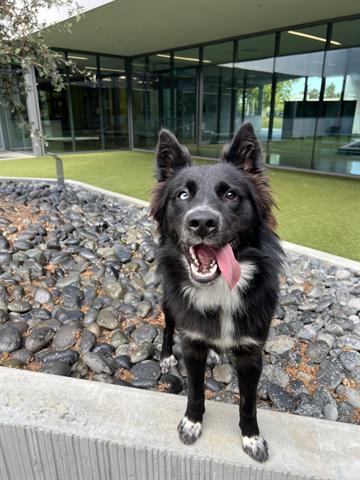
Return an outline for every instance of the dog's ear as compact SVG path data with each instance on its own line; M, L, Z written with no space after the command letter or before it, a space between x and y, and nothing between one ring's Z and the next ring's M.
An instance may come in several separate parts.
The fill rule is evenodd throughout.
M222 161L232 163L239 168L243 169L249 173L259 173L263 169L263 165L261 155L261 148L253 127L251 123L247 122L242 125L239 130L234 136L232 141L229 145L225 145L222 154Z
M172 175L183 168L190 166L192 162L188 149L179 143L176 137L171 132L166 129L162 129L159 133L156 155L156 177L159 182L165 181Z

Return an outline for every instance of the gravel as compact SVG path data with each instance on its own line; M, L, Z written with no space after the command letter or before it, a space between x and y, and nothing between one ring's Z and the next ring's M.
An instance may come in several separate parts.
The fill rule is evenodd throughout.
M186 395L187 379L182 357L180 337L175 334L173 350L179 364L161 376L159 363L163 330L163 316L159 307L163 290L155 268L156 230L146 208L128 204L76 187L61 189L55 184L2 181L0 185L0 365L102 382ZM309 257L289 253L287 270L281 278L280 299L264 350L264 366L258 390L258 407L342 422L360 423L360 272L334 266ZM233 403L239 403L239 392L235 370L229 357L209 354L205 378L206 398Z

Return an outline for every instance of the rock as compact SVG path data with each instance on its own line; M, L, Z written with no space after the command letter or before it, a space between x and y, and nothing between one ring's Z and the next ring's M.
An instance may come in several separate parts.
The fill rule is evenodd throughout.
M339 354L339 360L343 367L349 371L353 371L355 368L360 367L360 354L356 351L344 351Z
M68 324L70 325L65 325L60 328L56 333L53 339L53 345L56 350L63 350L69 348L74 345L78 337L79 329L78 325L74 325Z
M79 308L80 304L80 300L82 296L81 292L79 288L71 285L69 285L63 288L63 304L64 308L69 309L75 309Z
M112 370L109 366L101 356L95 353L91 352L86 352L83 356L83 360L86 365L92 370L96 373L100 373L99 374L103 373L111 375L112 374Z
M280 366L276 365L265 365L263 368L262 375L265 379L272 383L274 383L281 386L282 388L286 388L289 384L290 382L290 378L288 374L284 372Z
M167 388L166 390L168 393L177 394L181 393L183 390L183 383L181 379L177 376L175 376L169 373L165 373L167 374L163 374L160 378L159 383L166 386Z
M49 327L39 327L31 331L29 336L25 340L25 348L33 353L38 351L48 345L54 336L55 332L53 328Z
M339 325L335 323L330 323L332 324L327 324L325 327L326 332L327 332L338 337L343 335L344 333L343 328Z
M9 326L5 326L0 332L0 352L12 352L18 349L21 345L22 337L19 331L15 328Z
M335 277L339 280L345 280L351 277L351 273L347 270L343 269L340 269L336 271Z
M303 340L311 342L315 339L317 333L315 329L312 325L308 324L309 325L306 325L298 332L296 336L301 340Z
M213 376L216 381L223 383L230 383L233 378L234 378L235 374L233 367L228 363L227 363L220 365L216 365L213 369Z
M115 349L116 348L111 345L106 343L99 343L93 347L92 352L96 353L102 357L112 357L113 352L114 354Z
M118 322L112 310L111 310L107 308L102 309L104 310L100 310L96 320L97 324L101 327L105 328L109 330L113 330L118 327Z
M111 345L112 345L116 348L117 348L121 345L129 343L129 338L120 330L114 330L111 337Z
M336 404L332 403L326 404L323 411L325 419L333 421L336 421L338 417L338 410Z
M98 324L96 323L89 323L91 324L87 324L87 330L88 330L94 334L97 338L99 338L101 334L101 330Z
M22 363L23 364L24 364L30 361L32 357L32 353L28 350L24 348L12 352L11 354L11 358L16 359Z
M133 364L132 364L128 355L120 355L116 357L114 357L113 365L114 363L114 368L124 368L128 370L129 370L132 368Z
M288 392L278 385L273 383L269 382L267 390L270 398L273 404L280 410L285 410L294 411L297 406L297 402Z
M155 327L153 325L149 324L144 324L133 331L131 335L133 340L137 343L139 344L144 342L151 343L157 335L157 331Z
M314 344L310 344L306 352L311 362L317 364L321 363L326 357L329 352L329 348L325 343L321 342Z
M88 330L84 330L81 334L80 339L80 351L83 352L88 352L92 349L96 342L96 336L92 332Z
M317 303L313 302L305 302L297 306L300 311L314 311L317 307Z
M320 408L321 411L323 411L325 406L329 404L336 404L335 400L334 399L329 392L329 391L325 386L321 385L320 385L313 396L313 400L315 405Z
M75 271L72 271L66 276L57 281L56 286L59 288L63 288L69 285L76 284L79 282L80 278L80 273Z
M15 300L11 302L7 306L9 311L19 313L25 313L31 310L31 306L28 302L19 300L17 301Z
M6 323L6 322L9 318L8 312L2 309L0 309L0 324L2 324Z
M119 299L123 298L124 294L124 289L122 285L120 283L116 282L112 282L107 284L104 288L105 294L114 299Z
M326 359L321 365L317 375L317 379L318 383L319 383L334 389L339 385L345 376L344 370L341 365L337 360L331 359Z
M63 350L61 351L50 351L43 355L42 355L40 359L37 354L35 354L35 358L39 360L44 364L56 362L63 362L67 363L71 365L78 361L79 357L79 355L76 351L70 350Z
M333 346L334 342L334 337L328 333L326 333L322 331L320 331L317 336L316 341L325 343L330 350Z
M137 314L140 318L144 318L148 316L149 315L152 308L152 306L150 302L146 300L143 300L138 306L137 310Z
M337 344L338 347L343 348L343 347L355 350L360 351L360 337L353 335L345 335L338 339Z
M295 340L292 338L286 335L277 335L272 339L268 340L265 345L264 350L268 353L274 353L278 355L282 355L292 349L295 345Z
M129 355L130 353L130 345L128 344L122 344L117 347L115 352L115 356Z
M294 412L295 414L312 417L320 417L321 415L321 411L316 405L310 404L305 403L305 404L299 406Z
M205 379L205 388L209 389L212 392L217 392L221 390L222 390L222 385L216 381L213 377L209 377Z
M132 382L133 385L139 388L150 388L156 385L161 374L159 363L151 360L146 360L141 362L134 365L130 371L134 375L134 379Z
M154 348L153 344L149 343L143 343L139 345L133 344L131 344L130 353L130 359L132 363L136 364L143 361L148 359L153 353L154 352ZM120 354L119 351L120 346L116 351L116 355Z
M40 288L36 290L34 297L34 302L41 304L46 304L51 303L52 299L51 294L48 290L41 288Z
M45 373L56 375L64 376L68 376L70 373L70 367L69 363L67 363L60 361L56 361L58 362L52 362L48 363L41 367L40 372Z
M360 408L360 391L353 388L347 387L343 385L339 385L336 391L337 394L346 397L348 402L355 408Z
M353 309L357 312L360 312L360 297L353 297L348 300L347 305L349 308Z

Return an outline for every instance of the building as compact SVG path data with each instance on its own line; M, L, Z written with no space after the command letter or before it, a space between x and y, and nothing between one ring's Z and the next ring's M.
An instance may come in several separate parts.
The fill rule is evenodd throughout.
M127 148L154 149L159 128L163 126L172 129L193 155L215 157L242 122L248 120L252 122L262 142L266 162L272 166L308 169L339 174L360 175L360 10L358 2L347 0L341 2L278 0L224 0L220 2L199 0L176 2L145 0L114 0L88 11L80 22L72 25L72 35L50 28L44 33L48 44L80 67L96 74L98 83L94 84L79 76L64 73L69 88L57 93L46 79L36 78L37 87L29 116L37 118L46 137L45 151L65 152ZM25 148L26 139L19 139L20 148Z

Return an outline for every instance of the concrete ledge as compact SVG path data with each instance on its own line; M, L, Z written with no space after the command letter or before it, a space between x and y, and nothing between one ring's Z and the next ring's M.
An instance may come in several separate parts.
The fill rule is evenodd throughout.
M311 479L354 480L360 476L360 427L264 410L259 410L259 425L270 446L270 460L264 464L258 464L243 453L238 425L238 406L207 401L203 435L194 446L184 446L178 438L176 428L185 410L186 398L168 394L151 392L118 386L0 367L1 396L0 401L0 480L114 480L121 479L144 480L216 480L245 479L300 480Z

